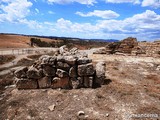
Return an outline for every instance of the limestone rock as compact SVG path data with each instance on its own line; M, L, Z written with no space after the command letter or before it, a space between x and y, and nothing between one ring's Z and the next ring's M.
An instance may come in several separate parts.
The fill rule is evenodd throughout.
M58 88L62 88L66 89L70 88L71 84L69 80L69 77L64 77L62 78L57 77L53 78L51 85L51 88L55 89Z
M41 62L42 66L44 64L45 65L46 64L50 65L54 65L56 61L56 57L54 56L46 56L48 57L44 57L42 60L42 64Z
M66 77L68 77L68 73L66 71L59 69L57 69L57 73L56 71L57 76L61 78Z
M89 88L89 87L92 88L93 84L93 77L84 77L84 84L83 82L84 86L84 87Z
M49 88L51 85L52 77L44 77L38 80L39 89L40 88Z
M30 68L29 69L27 73L27 77L30 79L38 79L42 77L40 73L36 68L32 67Z
M16 83L16 87L19 89L36 89L38 87L37 80L32 79L34 80L30 79L19 79Z
M78 75L81 76L89 76L94 74L95 72L95 70L92 63L88 63L90 64L78 65Z
M77 79L79 83L79 87L83 87L83 83L84 81L83 77L77 77Z
M55 107L55 104L52 105L47 108L51 111L54 111Z
M26 78L27 77L26 72L27 74L28 68L26 67L22 67L20 68L14 72L15 76L18 78Z
M100 85L104 84L105 76L106 69L106 65L105 62L98 62L96 65L96 78L95 82Z
M70 65L75 65L77 59L75 57L71 56L65 56L64 58L66 63L68 63Z
M78 65L90 63L92 62L92 60L88 58L79 58L77 61Z
M55 76L56 74L56 68L49 65L44 65L43 68L43 72L45 76Z
M92 53L95 54L106 54L106 48L104 47L102 47L97 49Z
M69 72L69 76L72 77L77 77L77 71L76 66L74 66L70 68Z
M72 48L69 52L73 55L77 54L78 52L78 48L74 47L75 48Z
M60 47L59 50L60 54L62 55L68 52L69 51L66 45L64 45Z
M67 63L61 62L57 62L56 67L59 69L66 70L64 71L69 71L70 67Z
M79 88L80 84L78 79L74 78L69 79L71 80L72 88L75 89Z

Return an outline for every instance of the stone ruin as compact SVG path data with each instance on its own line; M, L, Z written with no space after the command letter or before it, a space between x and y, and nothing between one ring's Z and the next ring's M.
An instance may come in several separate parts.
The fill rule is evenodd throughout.
M94 51L94 54L108 54L125 55L141 56L156 57L160 57L160 41L148 42L138 42L136 38L129 37L121 41L117 42L108 43L105 47L99 48L98 50Z
M35 89L52 88L54 89L59 88L66 89L87 88L92 88L103 85L104 84L106 67L105 62L100 62L98 63L94 66L91 59L88 58L87 54L83 53L80 53L77 48L73 48L69 52L66 46L62 46L59 50L59 54L56 56L52 56L44 55L40 57L38 61L35 62L32 66L26 67L22 67L14 72L15 76L15 83L17 88L20 89Z

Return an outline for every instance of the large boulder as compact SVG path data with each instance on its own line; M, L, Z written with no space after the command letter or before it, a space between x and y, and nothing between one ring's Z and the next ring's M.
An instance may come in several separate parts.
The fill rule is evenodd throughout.
M64 77L62 78L57 77L53 78L51 85L51 88L56 89L56 88L60 88L69 89L71 87L71 83L70 82L69 77Z
M95 72L95 70L92 63L87 64L79 65L78 66L78 75L81 76L92 76Z
M38 88L37 80L33 79L19 79L18 81L17 79L16 86L18 89L34 89Z
M96 65L96 78L95 82L99 85L105 84L104 83L104 81L106 77L105 78L106 67L106 63L104 62L98 62Z
M20 67L22 68L17 69L14 73L17 78L26 78L27 76L27 74L26 74L28 70L28 68L26 67Z
M69 76L67 72L63 70L59 69L57 69L57 73L56 71L57 76L61 78L68 77Z
M39 89L40 88L49 88L51 85L52 77L44 77L38 80Z

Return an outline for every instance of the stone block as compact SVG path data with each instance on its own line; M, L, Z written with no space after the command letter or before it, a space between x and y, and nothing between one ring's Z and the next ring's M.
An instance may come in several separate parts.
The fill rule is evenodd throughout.
M20 67L22 68L17 69L14 73L17 78L26 78L27 76L27 74L26 74L28 70L28 68L26 67Z
M56 71L57 76L61 78L66 77L68 77L69 76L67 72L63 70L59 69L57 69L57 73Z
M77 77L77 68L78 67L74 66L70 68L69 72L69 76L72 77Z
M56 68L49 65L45 65L44 67L43 65L43 72L45 76L55 76L56 74Z
M37 80L33 79L19 79L18 81L17 79L16 86L18 89L34 89L38 88Z
M83 82L84 86L84 87L88 88L92 88L93 84L93 77L84 77L84 84Z
M71 87L71 83L70 82L69 77L64 77L62 78L56 77L54 78L53 79L51 84L51 88L55 89L58 88L69 89Z
M79 58L77 61L78 65L90 63L92 62L92 59L86 58Z
M88 63L90 64L78 65L78 75L81 76L90 76L94 74L95 72L95 70L92 63Z
M40 88L47 88L51 87L51 85L52 77L44 77L38 80L39 89Z

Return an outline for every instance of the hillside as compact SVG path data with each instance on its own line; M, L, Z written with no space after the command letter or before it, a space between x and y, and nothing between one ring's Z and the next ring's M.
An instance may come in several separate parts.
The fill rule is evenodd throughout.
M21 48L26 48L31 47L30 44L30 38L32 37L26 36L16 35L4 34L0 34L0 48L18 48L16 47ZM50 42L54 42L53 38L52 40L47 38L41 38L40 37L41 41Z
M30 48L30 39L33 38L37 38L41 41L37 43L34 43L34 47L59 47L63 45L67 45L69 47L76 47L83 50L84 49L88 49L96 47L103 47L109 43L113 41L101 40L93 40L89 39L89 40L77 38L61 37L41 36L31 35L27 35L11 34L0 34L0 48Z

